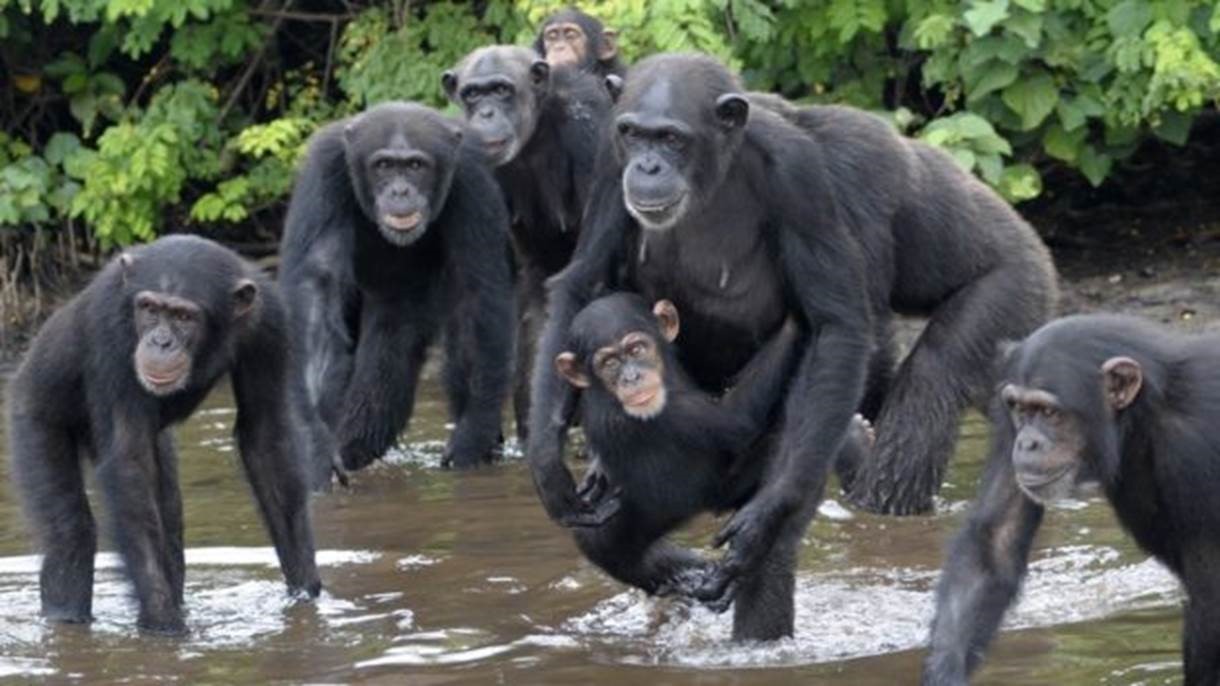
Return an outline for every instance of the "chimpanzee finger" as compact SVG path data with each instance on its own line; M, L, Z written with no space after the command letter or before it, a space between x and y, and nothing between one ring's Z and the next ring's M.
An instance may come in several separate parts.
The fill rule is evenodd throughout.
M739 587L739 582L732 580L726 586L720 597L703 603L705 607L717 614L723 614L732 606Z
M722 547L728 543L739 534L742 527L742 519L735 515L716 533L712 541L712 548L718 548Z

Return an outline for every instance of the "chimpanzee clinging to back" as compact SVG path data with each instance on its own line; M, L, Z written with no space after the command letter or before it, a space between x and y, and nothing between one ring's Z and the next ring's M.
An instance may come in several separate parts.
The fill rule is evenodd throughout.
M561 459L568 415L576 396L548 364L562 350L572 318L602 288L640 292L649 301L670 299L684 315L683 331L675 343L683 366L701 389L719 393L790 316L809 334L783 402L776 448L756 458L767 462L760 485L718 536L730 549L698 592L707 601L736 596L736 612L762 616L759 606L784 605L766 614L775 621L745 638L774 638L792 633L791 587L797 545L821 498L825 481L867 396L891 397L894 431L912 448L907 458L921 474L950 447L962 405L988 381L987 362L998 341L1023 335L1049 316L1056 294L1048 253L1033 231L1000 199L935 149L906 143L873 118L819 132L766 107L753 107L736 76L706 55L656 55L634 65L619 94L590 196L580 243L569 266L553 279L548 298L549 316L535 365L528 456L543 504L554 519L568 526L604 526L605 518L579 493ZM928 313L932 320L893 380L891 310ZM935 487L869 479L907 505Z
M467 127L477 136L467 144L480 144L495 169L495 176L506 194L512 218L511 229L519 273L517 296L519 323L514 405L518 437L526 441L530 373L535 344L544 316L545 299L544 280L567 265L576 244L600 135L611 108L609 95L599 78L570 66L553 68L527 48L511 46L489 46L470 53L452 70L444 73L441 80L449 98L464 109Z
M1051 322L1002 355L1002 379L993 405L991 450L973 511L951 545L937 592L937 606L923 678L925 685L966 685L1018 591L1045 504L1071 494L1079 481L1099 481L1120 522L1142 548L1168 567L1183 583L1187 597L1182 642L1186 686L1213 686L1220 682L1220 503L1215 496L1220 477L1220 443L1214 426L1220 414L1220 335L1178 335L1131 316L1082 315Z
M571 66L601 78L612 74L622 76L627 70L619 59L616 30L604 27L601 21L574 7L570 7L553 14L543 21L533 47L536 54L543 57L552 67Z
M282 245L281 282L290 300L298 337L304 342L304 378L311 407L334 434L344 467L358 470L383 455L409 421L422 364L437 333L443 330L446 349L444 383L455 428L445 449L444 463L466 468L490 459L499 439L501 412L511 375L514 324L511 261L506 212L500 192L476 149L463 145L461 125L424 106L407 103L386 103L326 127L314 136L290 202ZM329 482L329 465L315 467L315 487Z
M242 461L290 590L316 596L320 589L307 503L309 490L300 455L299 387L292 382L294 347L286 310L276 286L228 250L198 237L172 236L126 252L110 262L84 290L46 321L7 391L8 431L13 477L44 555L40 579L42 613L55 621L84 622L91 620L96 528L86 495L82 459L94 463L116 542L139 603L139 627L156 632L182 633L184 576L183 516L171 427L189 417L222 375L230 374L237 405L236 432Z
M701 556L662 539L665 535L701 511L723 511L741 506L759 486L766 461L749 458L771 424L796 361L803 334L791 319L746 366L735 385L721 398L708 394L687 377L672 345L680 330L678 313L670 301L658 301L651 310L638 294L618 293L594 300L574 318L566 348L554 361L562 378L583 391L580 412L586 441L598 458L596 468L602 478L588 485L603 492L590 498L612 514L604 526L573 529L576 541L588 558L618 579L652 593L692 593L709 565ZM774 606L760 605L756 614L738 614L733 633L741 638L770 623ZM850 447L859 447L870 438L867 425L860 419Z

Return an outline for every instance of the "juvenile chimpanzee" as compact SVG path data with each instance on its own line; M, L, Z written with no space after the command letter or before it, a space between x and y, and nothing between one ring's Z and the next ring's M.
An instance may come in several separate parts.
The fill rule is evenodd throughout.
M89 286L46 321L10 386L7 407L12 474L44 555L40 579L42 613L51 619L70 622L90 621L96 533L85 489L81 459L93 461L119 549L139 602L139 627L156 632L183 632L183 516L171 426L187 419L223 374L230 373L238 410L236 432L243 463L291 591L316 596L320 589L307 504L308 486L299 456L301 427L291 381L294 347L285 307L275 286L229 250L198 237L172 236L122 254L105 267Z
M282 246L281 281L292 305L297 334L305 344L305 381L311 405L335 435L344 467L360 469L383 454L410 420L419 375L427 350L440 329L445 333L445 386L455 428L445 450L445 463L467 468L490 458L499 438L501 410L509 382L513 347L512 271L506 212L500 192L476 150L462 145L461 125L422 105L389 102L328 126L314 136L290 202ZM319 478L329 478L327 464L314 469Z
M785 400L778 447L767 459L762 485L720 534L733 546L700 592L704 598L724 597L739 589L736 612L766 614L794 572L770 573L795 546L816 509L829 470L866 395L882 395L890 371L890 307L931 313L932 320L894 382L895 411L880 414L911 447L911 460L921 466L944 449L921 438L924 433L952 435L958 411L998 339L1022 335L1047 317L1056 291L1047 253L1034 234L1001 200L930 147L907 145L867 119L856 126L828 127L825 136L766 107L752 107L738 80L710 57L659 54L634 66L621 90L591 194L581 240L570 266L555 279L548 303L550 315L537 359L548 361L560 351L573 315L603 286L671 300L684 312L684 333L675 343L684 366L703 390L719 392L789 315L811 333ZM543 502L552 517L568 525L598 525L603 519L578 493L561 460L566 415L573 395L550 368L537 366L528 455ZM791 605L768 630L753 638L791 633ZM905 495L908 484L876 479L891 492Z
M599 298L584 308L573 320L567 349L554 360L559 373L574 387L582 389L581 416L587 442L598 458L597 465L617 494L602 501L617 511L603 527L574 529L576 541L586 556L614 577L651 593L693 592L708 564L697 554L663 540L664 536L700 512L728 510L742 505L759 485L766 461L750 458L750 450L767 431L798 356L799 328L791 319L742 371L739 382L720 399L701 390L684 374L671 343L679 333L678 313L670 301L658 301L651 311L639 295L621 293ZM734 634L741 637L751 633L750 617L739 617ZM867 440L867 428L861 421L859 439Z
M611 74L622 76L627 70L619 59L616 30L604 27L599 20L573 6L553 14L543 21L533 47L536 54L542 56L552 67L572 66L602 78Z
M965 684L1018 592L1045 503L1070 494L1079 481L1099 480L1121 523L1139 545L1180 577L1188 596L1183 634L1185 683L1189 686L1220 684L1220 505L1214 492L1220 479L1220 446L1214 426L1220 414L1220 335L1176 335L1137 318L1109 315L1086 315L1061 319L1045 326L1004 354L1002 380L993 406L991 453L973 512L951 546L937 593L937 607L924 674L924 684Z
M520 273L517 288L519 326L514 404L518 437L523 441L527 438L530 372L545 306L544 281L567 265L577 241L581 217L587 199L599 138L612 106L609 95L599 78L572 67L552 68L526 47L492 46L474 51L441 78L449 98L464 108L467 126L474 131L495 168L495 176L506 193L512 216L511 230Z

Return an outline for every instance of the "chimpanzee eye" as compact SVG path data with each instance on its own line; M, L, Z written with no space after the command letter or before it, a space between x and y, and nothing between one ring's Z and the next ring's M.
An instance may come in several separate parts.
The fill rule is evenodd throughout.
M617 130L620 136L625 138L630 137L633 133L633 127L629 124L624 122L617 125Z
M676 149L681 147L682 143L681 137L672 132L667 132L662 138L663 143L668 147Z
M194 317L190 312L182 311L178 311L173 314L174 321L181 323L186 323L192 321Z
M628 354L633 357L638 357L643 354L644 350L643 344L639 342L635 342L629 346L628 350Z
M1050 405L1045 405L1040 408L1040 412L1042 416L1048 419L1052 419L1056 418L1059 414L1059 410L1055 407Z
M609 357L604 360L602 366L605 371L613 373L618 371L621 366L621 361L616 357Z
M413 171L417 171L423 168L424 164L423 160L417 158L413 158L407 161L407 168Z
M390 169L394 164L390 160L385 158L380 158L374 162L373 166L375 170L380 171L386 171Z
M511 90L506 84L497 84L493 89L493 93L498 97L506 97L510 94Z

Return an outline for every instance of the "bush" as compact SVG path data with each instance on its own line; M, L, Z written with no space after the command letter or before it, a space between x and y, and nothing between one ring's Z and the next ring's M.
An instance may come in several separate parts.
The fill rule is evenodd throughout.
M7 134L0 135L0 227L59 227L72 218L82 218L102 244L121 245L154 237L169 223L235 223L274 236L295 165L311 132L325 122L386 99L413 99L444 107L438 74L475 46L496 42L528 43L542 17L566 3L549 0L466 2L351 2L352 14L294 11L293 2L252 4L243 0L0 0L0 32L12 95L0 107ZM583 6L620 31L623 54L629 61L656 51L699 50L716 55L741 72L749 85L808 102L843 102L882 112L909 133L948 150L955 159L1015 202L1038 196L1047 169L1067 166L1098 186L1149 136L1182 145L1196 116L1220 99L1220 5L1210 0L600 0Z

